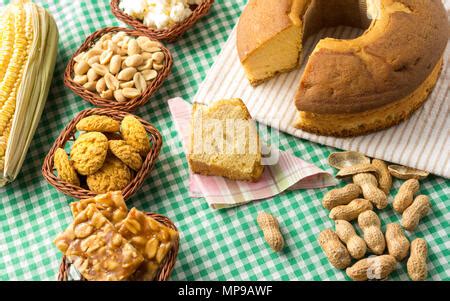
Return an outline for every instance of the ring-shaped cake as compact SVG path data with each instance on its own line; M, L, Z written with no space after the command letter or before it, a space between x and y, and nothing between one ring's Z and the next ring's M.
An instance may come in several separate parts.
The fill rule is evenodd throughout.
M365 29L363 35L351 40L326 38L319 41L307 62L295 98L295 105L300 115L294 126L303 130L322 135L344 137L361 135L390 127L406 119L425 102L437 82L443 63L443 57L449 34L447 14L441 0L250 0L240 18L237 30L237 47L239 56L249 81L255 86L283 72L291 71L299 65L303 41L323 28L343 25Z

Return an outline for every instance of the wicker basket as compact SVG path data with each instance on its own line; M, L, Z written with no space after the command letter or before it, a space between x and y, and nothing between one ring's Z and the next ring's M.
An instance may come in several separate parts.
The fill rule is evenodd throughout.
M118 19L151 37L158 40L164 40L169 42L173 42L181 36L190 28L201 18L206 15L209 11L215 0L204 0L201 4L194 8L193 7L193 12L190 17L170 28L160 30L151 28L145 25L140 21L124 13L124 11L120 9L119 5L121 0L112 0L110 4L112 12Z
M103 109L95 108L85 110L79 113L67 126L58 137L44 160L42 171L43 176L50 184L63 193L77 199L85 199L94 197L98 194L81 187L75 186L60 179L54 174L54 156L56 149L64 147L68 141L75 140L76 124L83 118L92 115L105 115L111 117L116 120L120 121L126 116L131 114L109 109ZM159 154L162 144L162 137L156 128L141 118L134 116L143 124L149 136L151 145L151 149L144 161L142 166L131 181L122 191L124 198L128 199L141 187L145 179L152 169Z
M165 58L164 67L158 72L158 76L150 83L142 95L126 102L118 102L114 100L109 100L101 97L97 94L89 91L82 86L74 81L72 77L74 73L75 57L82 52L86 51L91 48L96 41L102 36L108 33L123 31L132 36L145 36L145 33L125 28L115 27L109 27L97 31L88 37L86 40L71 58L66 68L64 76L64 84L80 97L96 106L106 108L125 111L132 111L138 107L147 103L150 97L157 91L164 81L169 76L173 63L173 58L169 50L161 44L161 52L164 52ZM149 37L153 40L155 38Z
M155 277L155 281L165 281L169 278L175 264L179 248L179 240L177 240L173 247L169 252L167 256L165 261ZM62 261L60 265L58 276L58 281L70 281L69 277L69 273L71 264L64 255ZM153 218L164 225L168 227L177 231L178 230L171 220L164 216L152 213L147 213L147 215ZM82 276L80 281L87 281Z

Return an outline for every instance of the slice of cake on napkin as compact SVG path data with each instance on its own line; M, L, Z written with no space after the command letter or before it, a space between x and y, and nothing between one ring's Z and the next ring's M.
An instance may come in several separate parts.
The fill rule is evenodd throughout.
M264 166L261 163L261 147L256 126L251 117L244 103L241 99L219 100L208 107L197 103L193 105L191 125L191 132L188 159L191 168L194 173L213 176L220 176L235 180L250 181L255 182L259 180L264 170Z

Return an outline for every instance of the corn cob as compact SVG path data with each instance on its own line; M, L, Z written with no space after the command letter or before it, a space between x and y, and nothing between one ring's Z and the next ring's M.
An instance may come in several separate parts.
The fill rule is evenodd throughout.
M0 187L15 179L20 170L40 118L48 93L55 64L58 35L56 24L53 19L45 10L28 0L16 0L15 2L7 6L1 19L0 58Z

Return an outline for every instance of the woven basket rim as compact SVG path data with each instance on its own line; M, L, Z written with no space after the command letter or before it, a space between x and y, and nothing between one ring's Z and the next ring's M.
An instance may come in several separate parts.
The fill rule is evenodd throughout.
M174 245L168 254L164 263L161 267L156 276L154 281L167 281L175 265L179 249L179 236ZM71 264L67 260L66 256L63 256L61 262L59 269L58 276L58 281L68 281L68 272L70 268ZM177 228L173 222L167 217L159 214L146 212L146 216L147 215L153 218L164 225L178 232L179 232ZM86 281L83 277L82 281Z
M107 108L124 111L133 111L138 107L147 103L151 97L161 86L170 74L173 64L173 57L169 49L156 39L140 31L122 27L107 27L98 30L88 36L83 43L71 57L66 67L64 74L64 84L76 94L85 100L98 107ZM145 36L161 44L161 52L163 52L165 56L164 67L158 72L158 76L150 83L142 95L133 99L123 102L118 102L114 100L108 100L99 96L95 93L87 90L81 85L75 82L72 77L74 73L75 57L81 53L90 49L99 38L105 34L119 31L123 31L132 36Z
M127 115L131 115L141 122L148 133L151 145L151 148L144 161L140 170L135 175L130 182L122 191L125 200L131 197L143 184L148 175L152 170L161 150L163 140L159 131L148 122L141 118L128 112L124 112L110 109L95 108L84 110L77 114L62 131L56 140L46 156L43 163L42 170L43 177L47 180L48 183L64 194L79 199L85 199L94 197L99 194L89 190L73 185L62 180L57 177L54 172L54 164L53 159L57 148L64 148L67 142L74 138L76 131L76 125L82 118L93 115L106 115L120 121Z
M168 42L173 42L183 35L186 31L193 27L196 22L204 16L207 15L215 1L216 0L205 0L193 10L193 13L187 18L183 21L169 28L165 29L154 29L149 27L145 25L139 20L131 17L121 10L119 6L121 0L111 0L110 5L112 13L120 20L125 23L139 31L143 32L147 35L152 37L158 40L164 40Z

